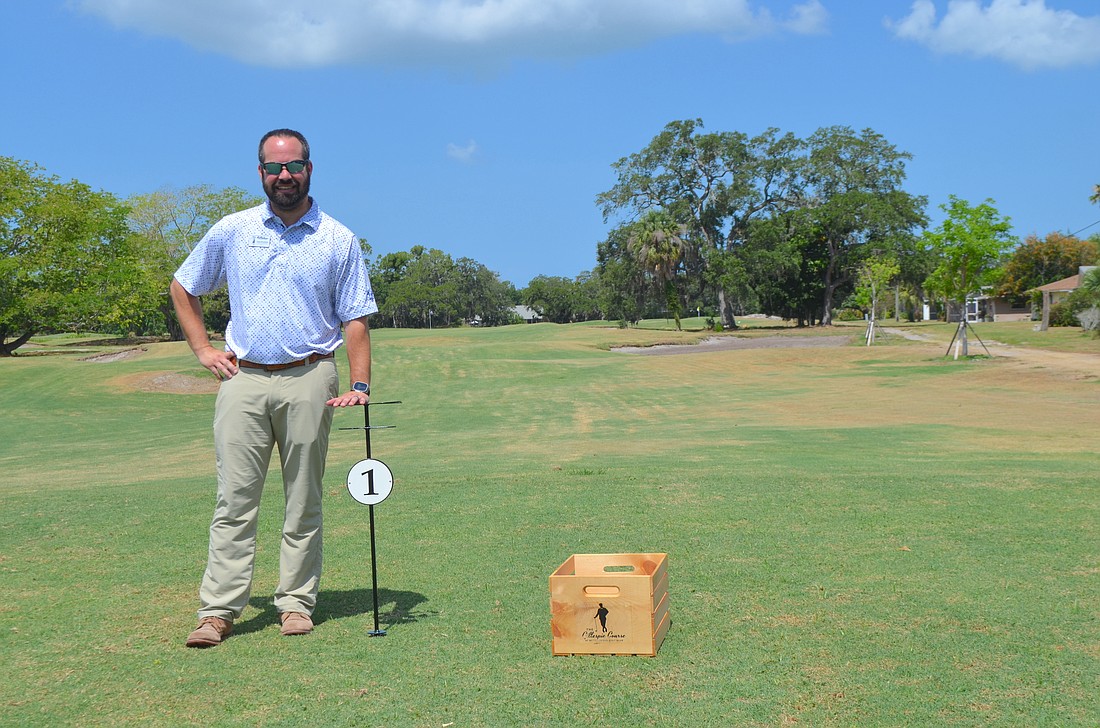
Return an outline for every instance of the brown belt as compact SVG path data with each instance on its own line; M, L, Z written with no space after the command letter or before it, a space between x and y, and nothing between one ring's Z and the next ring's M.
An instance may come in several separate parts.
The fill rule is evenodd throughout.
M306 358L301 360L278 364L263 364L241 359L237 362L240 367L253 368L262 369L269 372L282 370L315 363L321 360L334 357L332 352L324 354L315 353Z

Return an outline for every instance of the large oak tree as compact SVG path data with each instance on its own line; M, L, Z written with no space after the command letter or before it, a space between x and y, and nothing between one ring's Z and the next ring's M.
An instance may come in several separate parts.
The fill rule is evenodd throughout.
M805 141L773 128L752 138L740 132L703 133L701 119L671 122L641 151L615 162L616 184L596 198L606 219L619 215L629 227L648 214L659 214L681 227L684 259L683 275L700 277L698 288L712 290L723 327L736 328L735 312L751 305L775 306L785 314L796 311L799 320L831 322L833 304L849 289L863 260L881 250L900 254L914 248L914 230L925 224L925 199L904 191L905 163L910 157L870 129L859 132L841 126L821 128ZM812 295L817 314L807 312L806 304Z

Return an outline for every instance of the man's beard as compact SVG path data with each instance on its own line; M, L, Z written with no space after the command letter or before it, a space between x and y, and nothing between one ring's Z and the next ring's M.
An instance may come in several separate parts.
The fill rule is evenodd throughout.
M296 179L292 179L294 186L281 189L277 187L279 180L275 180L269 185L263 186L273 208L281 210L293 210L309 195L310 183L309 177L305 177L304 181L300 182Z

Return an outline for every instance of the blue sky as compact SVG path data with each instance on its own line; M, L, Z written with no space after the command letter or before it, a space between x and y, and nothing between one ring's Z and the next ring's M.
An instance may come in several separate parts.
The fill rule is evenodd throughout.
M0 6L6 41L0 45L6 100L0 119L0 155L31 161L63 179L73 178L121 196L195 184L234 185L262 194L255 169L257 139L270 128L290 126L308 135L314 163L313 193L322 206L382 253L423 245L478 260L521 288L538 274L572 277L595 266L596 245L609 231L593 199L615 183L611 163L642 148L671 120L702 118L707 131L740 131L753 136L772 126L804 137L825 125L871 128L914 157L908 166L908 191L928 196L934 222L950 193L977 203L991 197L1019 235L1100 230L1100 207L1087 201L1100 177L1100 5L1093 0L498 0L315 0L288 8L261 0L9 0Z

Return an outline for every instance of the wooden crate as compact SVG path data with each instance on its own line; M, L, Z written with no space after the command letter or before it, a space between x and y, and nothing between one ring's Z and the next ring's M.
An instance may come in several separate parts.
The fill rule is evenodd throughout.
M618 554L578 554L572 556L550 575L552 651L554 655L590 654L655 656L670 626L668 593L667 553L622 553Z

